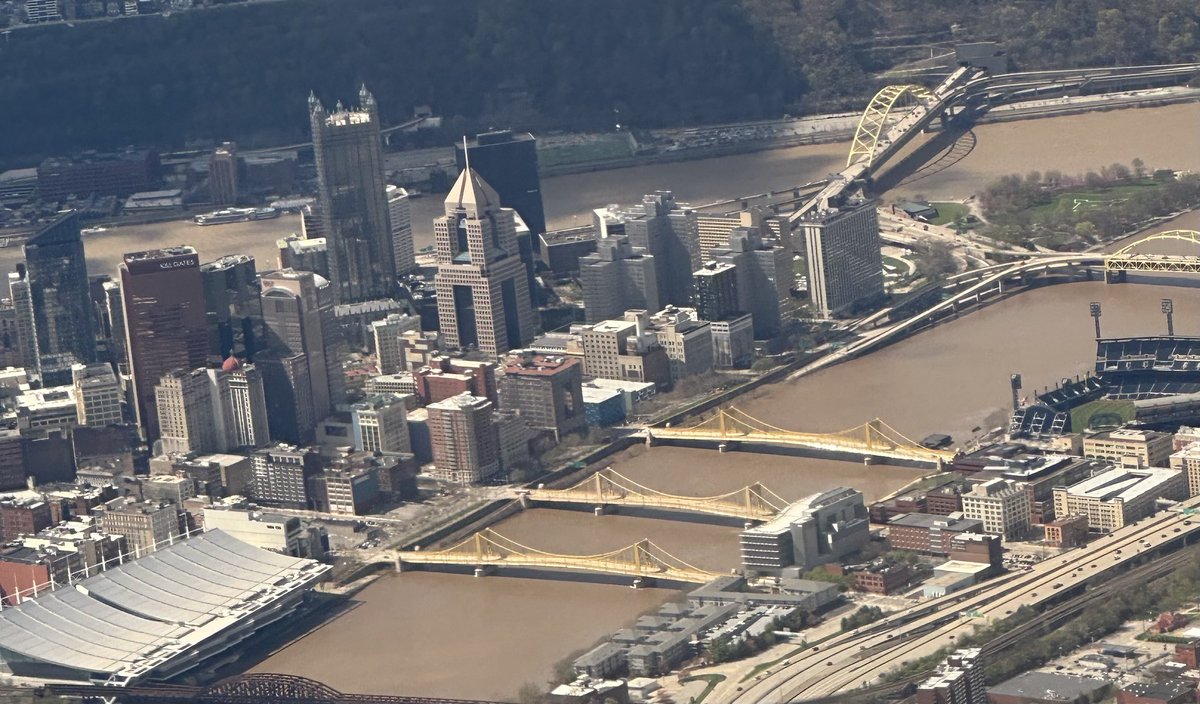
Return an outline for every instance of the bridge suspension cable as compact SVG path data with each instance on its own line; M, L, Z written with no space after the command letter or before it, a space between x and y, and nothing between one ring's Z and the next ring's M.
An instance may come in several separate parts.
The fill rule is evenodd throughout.
M1148 236L1123 247L1105 258L1104 263L1106 272L1139 271L1200 273L1200 232L1189 230L1173 230ZM1197 253L1193 255L1163 255L1148 253L1140 253L1135 250L1148 242L1173 241L1186 243L1197 247Z
M534 501L617 505L625 505L733 517L749 520L766 520L772 518L790 503L760 483L755 483L727 493L705 497L673 495L653 489L622 475L611 468L607 468L566 489L536 489L529 491L528 498Z
M481 567L505 566L586 571L694 583L704 583L721 575L694 566L672 555L647 539L612 551L588 555L571 555L551 553L527 546L504 536L489 528L481 531L450 547L440 551L397 551L396 556L399 564L445 564Z
M957 453L947 450L937 450L920 445L877 418L856 427L833 433L810 433L787 430L753 417L734 407L719 410L716 416L689 427L675 428L647 428L652 438L708 440L723 440L770 443L803 446L826 451L843 452L913 461L938 463L954 459Z
M847 160L848 167L858 162L865 162L869 167L874 157L881 138L885 134L888 118L896 104L907 96L922 102L936 99L934 93L920 85L906 84L883 87L871 100L858 123Z

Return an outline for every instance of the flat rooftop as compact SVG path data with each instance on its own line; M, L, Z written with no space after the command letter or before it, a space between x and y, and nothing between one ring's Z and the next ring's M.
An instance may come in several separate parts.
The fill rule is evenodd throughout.
M1070 495L1106 501L1119 500L1130 501L1155 490L1160 486L1179 477L1179 471L1165 468L1131 469L1115 468L1075 484L1067 489Z

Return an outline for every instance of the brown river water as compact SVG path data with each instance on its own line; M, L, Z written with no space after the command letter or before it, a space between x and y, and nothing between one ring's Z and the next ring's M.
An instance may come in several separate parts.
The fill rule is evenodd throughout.
M296 673L319 679L342 691L511 700L524 682L546 683L554 663L673 596L676 592L567 581L427 573L387 575L357 595L351 610L266 658L256 670ZM1179 334L1200 334L1200 288L1080 283L1026 292L862 358L798 380L776 384L738 402L743 410L785 428L833 432L878 416L911 438L944 431L965 442L974 428L995 425L1009 398L1009 373L1022 373L1027 391L1086 370L1094 350L1088 302L1102 302L1104 334L1135 335L1164 331L1158 299L1173 297ZM888 197L921 193L933 199L962 199L1004 173L1054 169L1072 173L1140 156L1150 168L1200 169L1200 104L1191 104L979 126L974 131L974 148L957 150L954 162L920 172ZM673 189L683 201L702 203L789 186L818 178L844 165L845 144L830 144L551 178L543 183L548 219L554 228L589 222L588 210L611 202L628 203L655 189ZM858 487L873 499L895 490L922 473L916 470L809 459L661 447L613 458L614 469L652 488L683 495L714 495L758 480L788 500L843 483ZM677 557L708 570L723 571L737 565L737 528L627 516L539 509L522 513L494 526L499 533L537 549L567 553L599 553L648 538ZM183 222L118 228L85 241L92 273L114 272L122 252L180 243L196 245L205 259L238 252L254 254L263 270L275 265L274 239L299 227L295 217L271 221L201 228ZM440 198L427 197L413 202L418 247L428 244ZM1200 228L1200 214L1193 213L1166 227ZM0 268L10 269L20 249L0 249Z

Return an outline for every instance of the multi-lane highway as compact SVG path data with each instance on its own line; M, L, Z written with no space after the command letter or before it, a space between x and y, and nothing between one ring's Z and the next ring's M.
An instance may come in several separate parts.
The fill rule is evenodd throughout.
M1036 607L1104 573L1119 569L1165 547L1173 548L1200 531L1200 517L1185 515L1181 509L1200 507L1200 497L1097 539L1091 545L1050 558L1027 571L1014 573L969 590L930 601L890 616L879 622L811 648L790 659L789 664L749 683L726 682L712 694L718 704L780 704L791 701L815 698L872 684L888 671L954 643L956 638L971 632L976 625L1006 617L1022 606Z

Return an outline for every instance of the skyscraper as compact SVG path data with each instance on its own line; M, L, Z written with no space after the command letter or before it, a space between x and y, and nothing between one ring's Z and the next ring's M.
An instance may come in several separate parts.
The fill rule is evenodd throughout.
M416 267L415 255L411 219L411 206L408 192L404 189L390 184L386 189L396 274L406 274L412 272Z
M501 205L515 209L531 230L534 250L538 249L538 235L546 231L543 203L540 186L536 140L530 133L513 134L511 130L502 130L477 135L475 140L467 144L465 148L461 145L456 146L456 166L459 171L465 170L469 158L470 163L483 180L492 185L499 196Z
M269 425L263 377L256 365L243 363L231 356L225 360L220 369L209 369L210 384L225 391L222 402L228 410L225 415L227 426L225 430L227 447L233 448L266 446L269 442Z
M155 388L155 397L162 453L202 453L221 452L227 450L222 436L223 424L213 411L221 408L219 400L214 401L212 388L204 369L176 369L162 376Z
M262 308L268 348L281 358L304 355L310 389L307 394L314 420L318 420L330 412L332 405L341 401L344 387L338 350L330 283L314 273L286 269L264 274L260 277L262 289Z
M120 267L120 275L130 372L132 376L137 420L148 440L157 439L159 431L154 390L162 376L177 368L192 369L204 366L208 349L204 296L197 251L189 245L126 254Z
M251 256L242 254L225 256L200 266L204 290L207 323L210 335L210 353L223 359L235 353L252 358L261 342L261 306L255 259Z
M537 327L536 311L531 304L525 267L518 254L514 211L501 207L498 195L472 168L462 171L445 201L445 215L434 220L438 271L435 277L440 329L448 347L465 347L476 345L481 352L493 356L518 347L533 336Z
M120 283L109 281L103 284L104 304L108 324L109 346L109 353L111 360L124 370L128 365L128 357L126 347L126 337L124 313Z
M39 351L41 355L72 354L78 362L86 363L96 360L95 331L87 272L78 215L73 212L62 216L30 237L23 246L32 301Z
M32 295L25 265L18 262L17 271L9 274L9 291L14 310L15 346L18 362L30 373L37 373L40 367L40 360Z
M209 163L209 189L211 198L214 203L221 205L231 205L237 202L239 191L239 173L236 143L226 142L212 152Z
M856 200L837 206L826 203L810 212L799 222L804 235L808 257L808 283L813 306L819 315L830 318L878 303L885 295L882 272L881 245L877 211L873 200Z
M385 186L378 109L372 94L363 85L359 95L360 103L357 109L347 109L339 102L332 112L327 112L315 95L309 97L310 121L319 187L318 212L327 242L332 291L336 304L386 297L394 290L396 275L395 259Z

